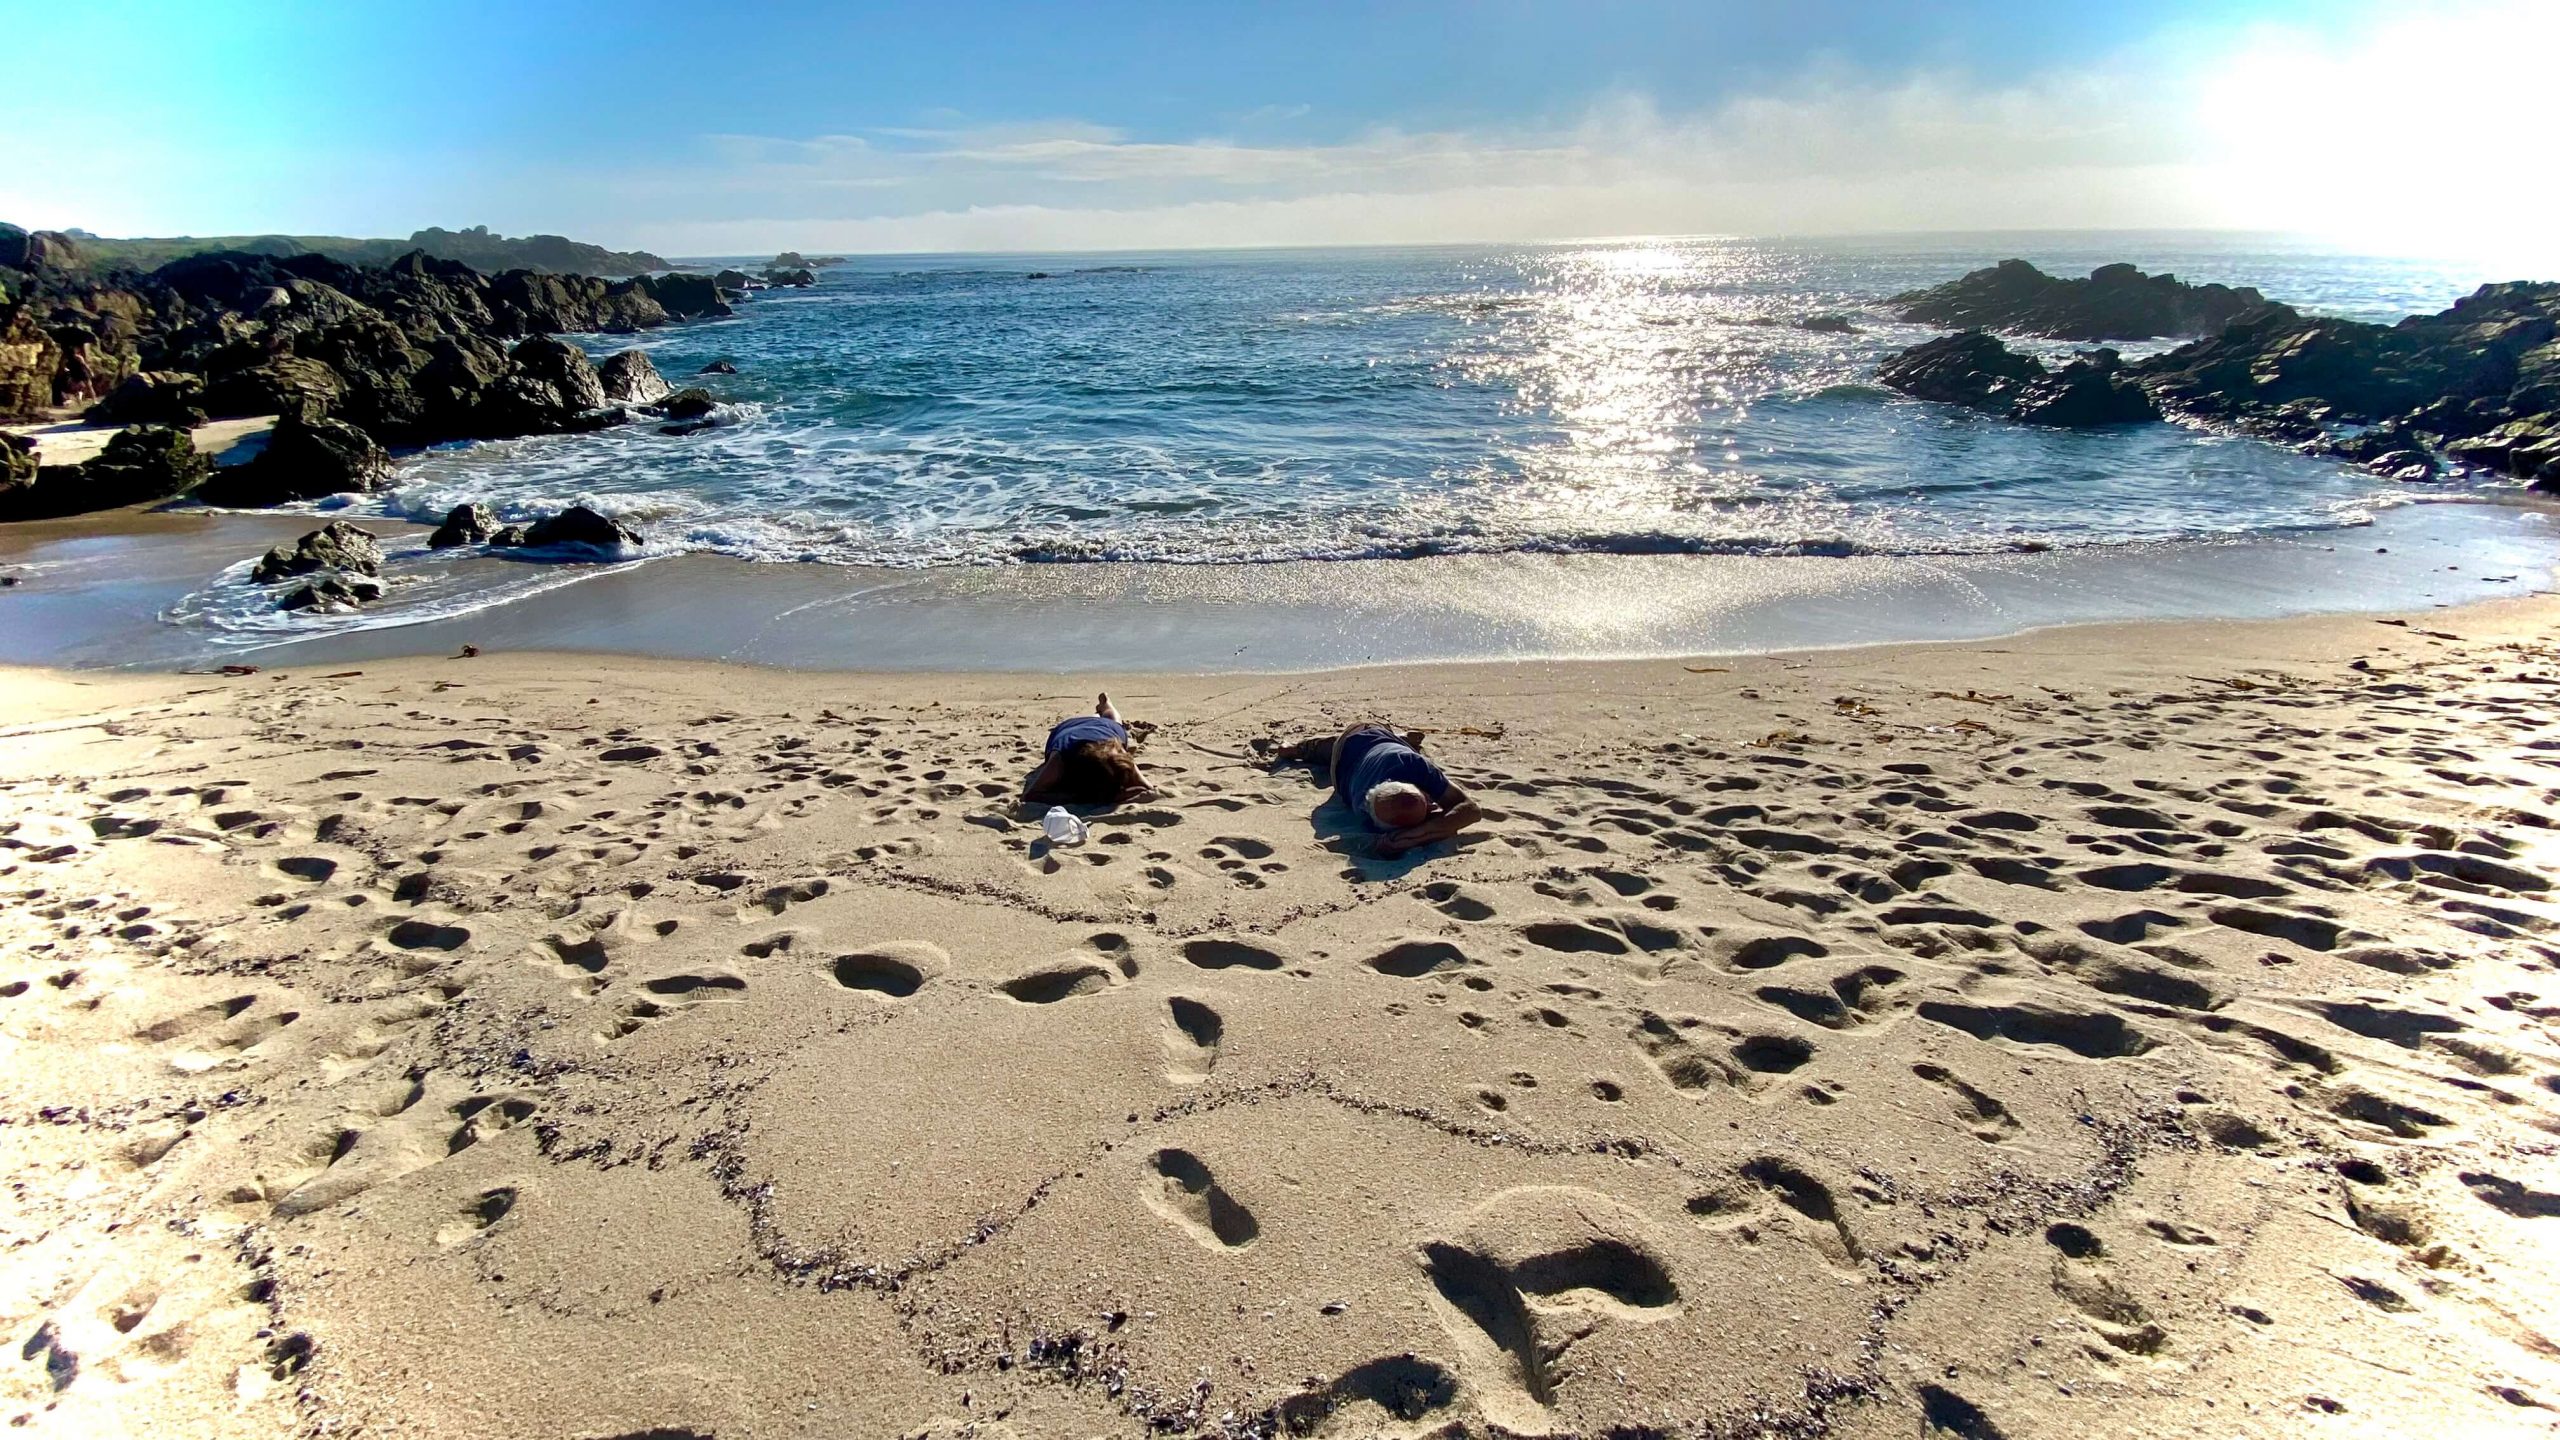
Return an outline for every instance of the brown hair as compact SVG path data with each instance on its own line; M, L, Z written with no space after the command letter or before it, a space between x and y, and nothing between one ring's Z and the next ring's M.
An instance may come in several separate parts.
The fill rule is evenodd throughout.
M1100 805L1115 802L1124 792L1144 786L1142 772L1126 747L1116 741L1098 740L1077 743L1062 753L1060 773L1056 789L1074 803Z

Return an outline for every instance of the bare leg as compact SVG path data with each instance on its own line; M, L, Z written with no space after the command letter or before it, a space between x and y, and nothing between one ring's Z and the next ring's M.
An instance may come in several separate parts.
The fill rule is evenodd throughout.
M1107 692L1098 694L1096 712L1098 716L1116 721L1121 719Z

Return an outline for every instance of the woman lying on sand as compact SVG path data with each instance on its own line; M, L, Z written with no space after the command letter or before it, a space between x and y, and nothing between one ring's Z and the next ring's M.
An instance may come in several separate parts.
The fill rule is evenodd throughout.
M1030 803L1109 806L1152 797L1153 792L1130 750L1130 733L1106 693L1099 694L1095 713L1065 719L1052 728L1047 740L1044 762L1025 781L1023 799Z
M1370 827L1384 832L1375 845L1376 854L1390 859L1406 851L1450 837L1482 820L1477 804L1420 751L1420 732L1397 732L1378 722L1352 725L1335 737L1319 737L1268 750L1274 766L1301 761L1313 768L1321 762L1330 770L1335 798L1361 816Z

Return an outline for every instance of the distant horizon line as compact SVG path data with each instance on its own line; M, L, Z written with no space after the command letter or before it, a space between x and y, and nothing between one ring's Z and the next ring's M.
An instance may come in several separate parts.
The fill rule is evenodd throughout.
M2456 259L2462 256L2362 250L2344 241L2307 232L2247 227L2166 226L2158 227L2056 227L1956 228L1810 232L1677 232L1551 237L1536 239L1458 239L1423 241L1276 242L1161 246L1138 245L1068 249L961 248L944 250L872 250L856 248L787 246L772 252L847 258L901 258L955 256L1058 256L1358 250L1421 250L1510 246L1545 247L1709 241L1794 242L1956 237L2103 236L2186 236L2251 237L2324 247L2345 253L2404 259ZM703 252L670 254L671 259L700 261L749 259L763 252ZM624 248L668 254L645 245Z

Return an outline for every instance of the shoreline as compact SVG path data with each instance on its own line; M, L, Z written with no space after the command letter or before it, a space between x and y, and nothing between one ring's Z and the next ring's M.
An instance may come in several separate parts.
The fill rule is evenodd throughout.
M2425 501L2381 511L2370 525L2299 535L1944 557L1870 557L1518 554L1208 566L1092 564L902 569L745 561L701 553L592 564L482 555L436 562L434 603L477 604L491 585L530 593L451 616L395 624L396 612L369 611L340 622L255 616L271 633L216 636L157 618L227 567L318 526L328 514L150 511L21 524L0 532L0 571L29 577L0 598L19 619L0 640L0 663L151 670L235 663L310 665L481 650L559 651L740 662L785 669L928 672L1298 673L1364 665L1504 660L1639 659L1986 639L2063 626L2149 620L2231 620L2409 610L2549 591L2560 576L2560 505L2520 495L2509 501ZM427 527L373 517L350 518L414 549ZM419 572L394 552L392 579Z
M100 1434L141 1413L175 1434L969 1435L1330 1434L1784 1430L1880 1440L1956 1416L1986 1435L2274 1432L2316 1410L2380 1433L2539 1434L2560 1394L2560 1257L2541 1235L2560 1199L2560 1056L2549 997L2560 960L2560 768L2547 736L2560 596L2410 614L2138 625L1732 659L1483 664L1115 679L1160 798L1093 817L1087 844L1055 849L1012 797L1048 725L1093 689L1058 673L836 673L533 651L210 676L9 670L0 764L0 1115L23 1238L0 1255L0 1324L35 1339L0 1384L39 1435ZM1411 724L1491 814L1465 841L1381 860L1304 776L1239 763L1253 741L1378 714Z

